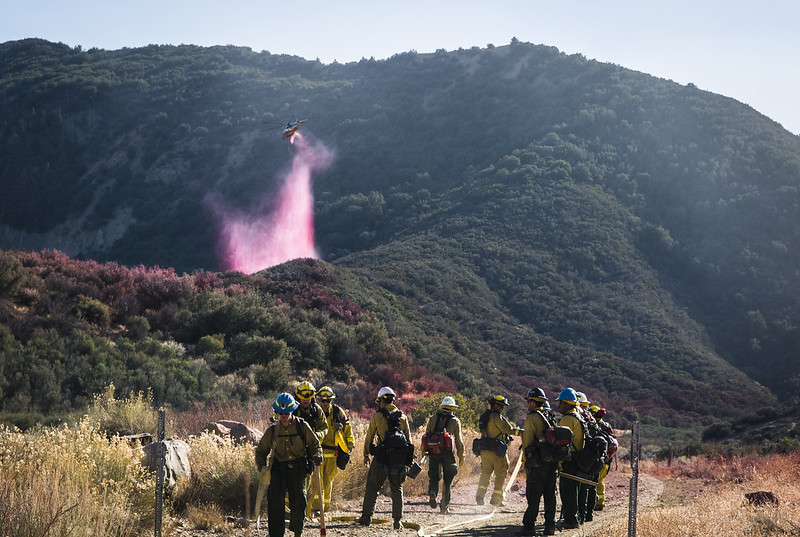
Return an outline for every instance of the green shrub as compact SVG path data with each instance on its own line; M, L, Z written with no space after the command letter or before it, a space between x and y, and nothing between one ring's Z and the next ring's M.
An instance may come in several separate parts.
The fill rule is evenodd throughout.
M106 326L110 323L111 315L108 306L97 300L83 295L78 295L73 302L72 310L77 316L91 323Z

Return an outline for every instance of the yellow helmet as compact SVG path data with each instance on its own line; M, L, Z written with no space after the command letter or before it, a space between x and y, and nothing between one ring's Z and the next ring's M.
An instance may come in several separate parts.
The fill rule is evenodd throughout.
M314 397L316 393L315 387L309 381L305 381L298 385L295 391L295 394L299 399L308 400Z
M488 400L489 405L490 404L499 404L505 406L509 406L509 402L508 402L507 398L501 395L494 395L496 396L491 396Z
M332 389L328 386L323 386L318 390L316 395L321 399L332 399L336 398L336 396Z

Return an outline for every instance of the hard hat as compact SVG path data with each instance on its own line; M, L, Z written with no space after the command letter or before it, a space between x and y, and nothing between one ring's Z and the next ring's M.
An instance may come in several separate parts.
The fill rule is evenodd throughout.
M396 395L394 391L394 390L387 386L380 388L376 401L377 404L381 399L385 399L390 401L394 399Z
M546 401L542 404L542 408L546 410L550 410L551 408L551 407L548 401Z
M548 399L545 393L542 389L538 387L534 387L529 390L526 396L526 400L532 400L540 402L546 402Z
M567 387L562 390L556 400L559 401L564 401L571 405L576 406L578 403L578 398L577 394L574 389Z
M272 406L274 411L279 414L289 414L298 408L299 404L295 400L293 396L289 393L284 392L277 396L275 401Z
M449 396L445 396L440 404L440 408L451 410L455 410L459 408L455 401L453 397Z
M304 381L296 387L295 393L296 397L306 400L310 399L314 397L316 392L315 387L309 381Z
M336 398L336 396L332 389L328 386L322 386L317 392L317 396L321 399L332 399Z
M592 414L596 413L600 408L599 406L595 405L591 405L588 409Z
M587 408L589 407L590 403L586 395L582 392L576 392L578 402L582 408Z
M606 409L604 408L600 408L597 410L592 412L596 419L602 419L606 414Z
M491 404L499 404L505 406L509 406L509 402L508 402L507 398L501 395L496 395L489 398L488 401Z

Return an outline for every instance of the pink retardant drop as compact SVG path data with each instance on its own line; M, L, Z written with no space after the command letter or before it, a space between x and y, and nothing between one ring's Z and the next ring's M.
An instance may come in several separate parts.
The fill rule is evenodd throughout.
M318 258L314 235L313 195L311 188L311 177L313 172L323 170L329 166L333 159L333 152L321 143L308 140L297 132L290 140L296 149L291 168L282 178L277 196L272 202L269 210L260 209L251 214L227 211L221 208L218 203L211 201L214 212L220 219L219 249L224 270L234 270L249 274L298 258Z

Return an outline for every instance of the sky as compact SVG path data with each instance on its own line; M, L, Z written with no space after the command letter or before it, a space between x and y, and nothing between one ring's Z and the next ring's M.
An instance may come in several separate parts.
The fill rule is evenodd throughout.
M800 134L800 67L800 0L673 0L665 3L642 0L400 0L312 0L302 1L250 0L138 0L134 3L111 0L0 0L0 42L35 37L86 49L94 47L111 50L155 44L234 45L277 54L289 54L326 63L358 61L362 58L382 59L413 50L420 53L507 44L514 38L524 42L554 46L563 52L618 65L684 84L691 82L700 88L744 102L795 134Z

